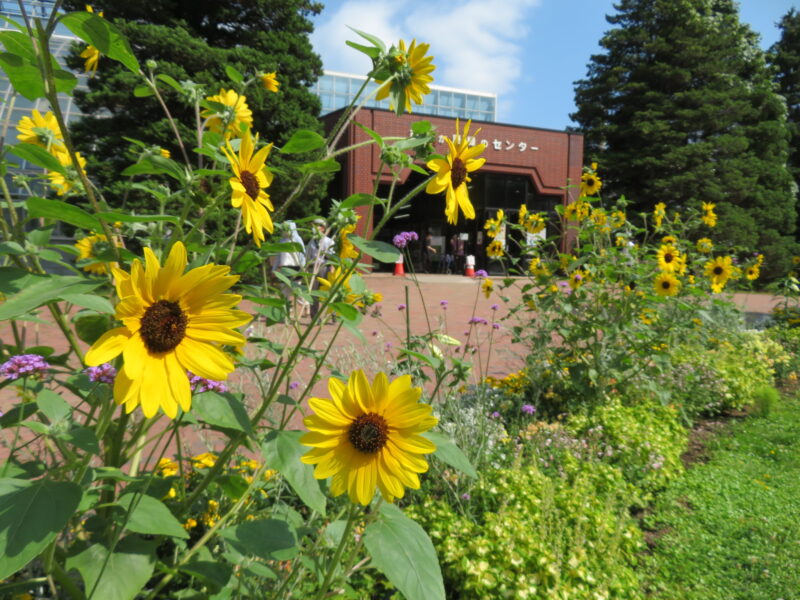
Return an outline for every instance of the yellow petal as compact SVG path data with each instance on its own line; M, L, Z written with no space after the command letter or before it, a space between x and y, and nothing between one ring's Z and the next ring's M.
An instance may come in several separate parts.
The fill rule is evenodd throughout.
M106 332L97 340L93 344L85 356L84 361L87 366L98 366L112 360L122 352L131 335L130 331L125 327L119 327Z
M309 407L321 418L330 423L340 427L347 427L352 423L353 419L343 414L332 400L313 397L308 400Z
M227 379L228 374L234 370L234 366L230 358L214 346L185 337L175 349L178 360L183 368L205 378L219 381Z
M177 401L183 411L188 412L191 407L191 386L186 372L180 365L174 352L170 352L164 357L166 370L170 389L173 399Z

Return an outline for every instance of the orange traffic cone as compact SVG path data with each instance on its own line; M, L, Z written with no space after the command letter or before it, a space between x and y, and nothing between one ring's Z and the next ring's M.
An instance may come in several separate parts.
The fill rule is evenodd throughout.
M402 254L395 263L394 271L393 276L405 276L404 267L404 262Z
M474 267L475 263L475 259L474 255L467 255L466 258L466 263L465 276L470 277L475 277L475 269Z

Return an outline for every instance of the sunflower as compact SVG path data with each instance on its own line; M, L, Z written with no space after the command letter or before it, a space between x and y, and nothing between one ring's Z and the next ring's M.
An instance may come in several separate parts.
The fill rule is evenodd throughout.
M590 212L590 204L582 200L578 200L567 205L564 210L564 218L568 221L581 221L588 217Z
M463 135L461 134L459 121L457 118L455 143L448 138L444 138L449 148L449 153L446 159L434 158L427 163L428 168L435 172L436 176L427 184L425 192L429 194L446 193L446 203L445 212L449 224L456 224L458 219L459 206L467 219L475 219L475 211L470 201L466 184L471 181L468 174L480 168L485 162L486 158L475 158L485 150L486 144L477 144L470 147L469 129L471 125L471 119L464 127Z
M662 202L655 204L653 215L654 223L656 228L660 228L663 220L666 216L666 205Z
M81 183L79 175L68 153L66 151L55 153L55 157L59 160L60 164L66 168L66 176L56 171L49 171L47 174L51 187L56 190L57 195L62 196L71 191L75 185ZM77 151L76 154L80 168L85 172L86 161Z
M220 89L219 94L205 98L209 101L224 105L225 109L221 113L215 109L206 109L200 115L207 120L207 126L210 131L224 134L225 139L241 136L243 124L248 128L253 124L252 112L249 108L245 97L232 90Z
M593 223L598 227L607 229L608 217L606 211L602 208L596 208L591 211L590 217Z
M611 215L611 224L613 228L620 228L624 226L626 222L626 213L620 210L616 210Z
M342 259L353 259L357 258L359 254L358 250L349 239L349 235L353 233L356 227L356 222L347 225L341 228L339 235L339 257ZM356 220L360 219L359 215Z
M654 288L657 294L663 297L676 295L680 288L680 281L673 275L669 272L661 272L656 277L654 283Z
M502 232L505 221L505 215L503 210L499 208L494 219L487 219L484 226L487 231L487 236L493 239Z
M533 275L537 277L542 276L546 276L550 274L549 270L547 266L540 257L535 257L530 260L528 269Z
M269 196L263 188L269 187L273 179L273 174L266 168L265 162L272 148L272 143L262 147L254 155L253 151L258 141L257 135L254 142L248 129L241 139L238 158L229 141L223 150L231 165L234 175L229 180L232 190L231 203L234 208L241 208L244 223L247 233L252 233L255 244L259 247L264 239L264 229L272 234L274 227L269 211L275 210Z
M85 72L92 76L95 74L98 68L99 60L101 53L95 46L89 45L81 52L80 57L85 59L84 68Z
M758 265L753 265L746 268L745 273L746 278L751 281L757 279L760 275L760 269Z
M324 292L329 292L339 284L337 292L343 296L342 300L349 304L356 304L360 296L352 292L350 284L350 275L344 278L345 271L338 267L332 268L327 272L327 278L316 277L320 285L319 289Z
M481 285L481 289L487 299L489 299L493 290L493 281L487 277L483 280Z
M732 257L728 256L716 257L715 259L707 261L704 268L705 274L711 281L712 287L716 293L719 293L733 273Z
M701 218L704 224L712 228L716 226L717 220L717 216L714 212L715 204L703 202L702 206L704 214Z
M329 398L311 398L308 402L313 414L303 420L309 431L300 438L301 443L313 448L300 458L303 463L315 465L314 477L318 479L332 478L330 490L334 497L346 492L352 502L367 505L372 501L377 487L384 499L389 502L404 496L405 488L419 489L420 485L418 474L428 471L428 464L422 455L436 451L435 445L420 434L432 428L438 421L431 413L431 406L420 402L422 388L412 387L411 375L403 375L390 382L385 373L378 373L371 384L362 370L355 370L345 383L332 377L328 382Z
M700 238L696 243L696 247L697 251L701 253L706 254L710 253L713 249L713 242L708 238Z
M108 246L108 240L106 236L101 234L92 234L77 241L74 246L79 252L79 260L90 259L96 259L98 245L103 246ZM82 266L83 270L98 275L104 275L110 272L109 263L97 260ZM111 263L112 268L118 265Z
M252 320L249 315L233 308L242 298L238 295L223 293L238 280L238 276L229 276L230 267L207 264L184 273L187 263L186 248L178 241L172 248L163 267L150 248L144 248L145 266L137 259L133 261L130 274L118 268L112 268L120 301L116 307L116 316L124 325L104 333L92 346L84 357L87 365L96 366L112 360L122 353L124 363L114 382L114 398L129 414L140 404L146 418L154 417L160 408L171 418L176 417L179 405L185 412L191 408L191 390L187 371L212 380L225 380L234 367L230 357L220 349L220 345L240 345L246 340L236 329Z
M268 91L275 93L277 93L279 90L280 83L277 78L276 72L272 72L270 73L264 73L260 75L263 87Z
M588 273L580 269L577 269L570 275L569 280L569 286L572 290L576 290L582 286L587 280Z
M595 173L584 173L581 177L580 192L582 196L593 196L598 193L602 186L602 183Z
M26 116L22 117L17 126L18 134L17 139L22 142L37 145L55 153L64 152L63 141L63 135L54 114L49 110L44 116L38 110L33 109L30 117Z
M429 83L434 80L430 74L436 67L432 64L433 56L426 56L430 44L416 44L415 38L407 50L404 40L400 40L394 55L395 61L391 63L390 70L393 74L392 78L384 83L384 80L376 80L377 84L382 84L377 93L376 100L383 100L391 94L393 99L391 106L399 112L412 112L412 101L416 104L423 104L422 96L430 93Z
M494 240L487 246L486 251L488 256L492 258L499 258L504 256L504 246L503 242L498 240Z
M662 271L673 272L680 266L680 252L673 245L662 245L657 252L657 258L659 267Z
M675 237L671 235L667 235L662 238L662 244L669 245L674 245L677 241Z

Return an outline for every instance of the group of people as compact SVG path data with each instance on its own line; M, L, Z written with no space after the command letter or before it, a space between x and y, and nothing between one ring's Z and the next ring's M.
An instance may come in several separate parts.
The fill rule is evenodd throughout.
M306 271L312 273L311 284L311 291L319 288L318 276L324 276L328 257L335 252L335 242L327 233L326 222L322 219L315 219L312 223L312 234L307 244L302 239L293 221L286 221L280 243L285 244L291 243L295 244L296 249L278 252L272 264L273 272L279 270L295 285L301 280L299 272ZM281 291L287 299L291 298L295 300L295 313L300 303L300 316L304 316L308 311L313 319L319 309L319 299L315 297L310 305L294 294L289 286L284 282L281 286Z
M445 251L439 267L440 272L449 274L463 271L465 259L465 242L458 233L454 233L447 239ZM433 242L433 237L429 231L423 236L422 257L422 272L429 273L434 272L436 260L434 257L438 252Z

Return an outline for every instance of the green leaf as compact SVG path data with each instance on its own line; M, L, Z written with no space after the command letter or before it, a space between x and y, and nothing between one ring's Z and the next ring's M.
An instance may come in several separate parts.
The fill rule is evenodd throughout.
M20 158L33 164L51 171L57 172L63 175L67 175L66 167L61 164L58 159L51 154L44 148L35 144L25 143L19 143L14 146L9 147L9 151Z
M372 559L373 565L379 570L397 587L407 600L445 600L445 591L437 555L432 543L426 532L414 521L404 515L400 509L391 504L383 504L380 509L380 516L376 521L368 525L364 533L364 543Z
M400 352L405 355L411 356L425 363L435 370L438 370L442 365L442 361L439 357L432 356L415 351L410 350L405 348L401 348Z
M345 40L345 44L365 54L372 59L375 59L379 57L381 53L380 49L373 47L363 45L353 42L349 40Z
M125 525L126 529L141 534L164 535L181 538L188 539L189 535L178 520L162 502L150 496L132 493L127 493L120 497L119 504L129 511L133 503L133 509Z
M0 54L0 66L5 70L14 89L29 100L33 100L45 96L45 91L35 52L30 38L27 34L16 31L1 31L0 36L0 41L8 52ZM50 54L50 59L54 75L56 91L66 93L70 93L77 83L77 79L73 74L61 69L54 57Z
M16 242L10 241L0 243L0 254L4 254L15 255L17 256L26 254L26 251L23 246L22 246Z
M165 83L171 87L176 91L180 93L184 91L180 84L173 78L166 74L156 74L156 79L161 81Z
M23 421L36 412L38 408L35 402L28 402L24 404L17 405L0 417L0 428L5 428L14 426Z
M386 53L386 47L383 41L379 38L373 35L356 29L352 27L348 26L349 30L350 29L368 41L373 44L373 46L381 51L381 53Z
M69 482L58 482L46 480L31 481L15 479L0 479L0 580L7 578L18 571L39 554L67 524L80 502L82 494L79 485Z
M334 158L330 158L325 160L311 162L300 165L299 170L304 173L329 173L338 172L341 167L340 163Z
M102 284L102 281L93 281L73 276L49 276L38 278L16 294L7 298L6 302L0 305L0 321L20 316L42 305L59 298L64 293L82 293L90 291Z
M103 314L114 314L115 310L109 300L101 296L97 296L88 294L62 294L61 299L75 305L90 309Z
M296 553L296 543L294 535L286 521L275 519L264 519L258 520L246 521L236 526L220 530L218 534L239 552L246 555L252 555L267 560L284 560Z
M280 151L285 154L300 153L308 152L324 146L326 142L324 138L316 132L309 130L302 129L294 132L290 138Z
M230 579L233 571L232 566L221 561L209 560L191 560L189 563L180 567L181 571L197 578L211 585L214 592L219 591Z
M44 389L36 396L36 403L43 414L53 423L67 419L70 415L72 411L71 407L60 395L53 391L48 389Z
M361 237L352 234L347 237L352 243L364 253L381 262L386 263L394 263L400 258L401 254L399 250L394 246L385 242L374 240L367 240Z
M62 16L60 20L70 31L83 40L97 48L102 54L120 62L137 75L140 70L139 63L133 53L127 40L112 23L103 18L88 12L73 12Z
M436 450L434 455L442 461L472 478L477 478L477 474L469 460L453 441L447 436L439 432L429 431L420 435L428 439L436 445Z
M300 462L300 457L310 449L302 445L299 441L304 432L283 430L271 432L262 446L265 463L275 469L284 477L292 488L306 505L322 515L326 515L326 498L313 474L314 467Z
M75 426L67 432L58 435L57 437L67 442L88 453L95 454L100 454L99 440L93 430L89 428L81 426Z
M67 559L66 569L76 569L80 574L84 582L88 600L131 600L137 596L151 578L156 562L155 551L157 542L143 540L138 536L128 536L120 541L111 555L103 544L94 544L82 552Z
M251 426L249 418L240 398L232 394L221 394L214 391L208 391L193 395L192 403L193 412L204 422L212 426L244 432L251 433Z
M355 193L346 198L340 205L340 209L354 208L358 206L368 206L373 204L378 200L374 195L365 193Z
M72 320L75 327L76 333L80 339L88 344L92 344L111 328L111 323L107 315L96 314L86 314L77 316Z
M230 65L225 65L225 71L229 78L236 83L240 83L244 80L244 76L237 69Z
M335 302L330 305L330 308L339 315L346 321L354 321L359 320L361 313L353 306L344 302Z
M133 95L136 97L149 97L154 95L153 90L149 86L145 85L139 85L134 88Z
M62 201L48 199L37 197L29 197L26 202L30 217L38 217L51 218L62 221L88 231L101 231L101 223L97 218L80 208Z

